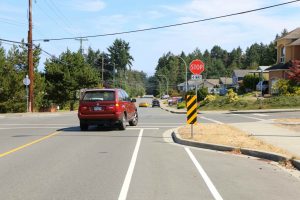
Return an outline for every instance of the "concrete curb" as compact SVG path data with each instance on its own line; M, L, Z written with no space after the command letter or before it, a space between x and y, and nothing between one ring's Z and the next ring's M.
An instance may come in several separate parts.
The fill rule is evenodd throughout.
M173 132L172 135L173 141L179 144L190 146L202 148L207 149L221 151L232 151L236 149L236 148L229 146L222 145L218 145L207 143L203 143L197 142L190 140L181 139L181 138L178 134L178 133Z
M62 111L60 112L38 112L28 113L30 112L26 113L0 113L0 118L17 117L21 117L30 116L34 117L45 116L52 116L50 115L54 116L66 114L73 113L77 113L77 111Z
M183 139L180 136L177 132L177 128L176 130L172 132L172 137L175 143L181 144L183 145L207 149L219 151L229 151L240 150L241 154L259 158L264 159L265 159L277 162L282 162L291 161L292 165L297 169L300 170L300 162L299 160L291 159L288 158L283 155L274 153L261 151L250 149L242 148L238 148L230 146L221 145L206 143L195 142L195 141Z
M300 170L300 160L298 160L292 159L291 161L293 166L299 170Z
M273 153L262 151L255 150L251 149L241 148L240 150L242 154L247 155L264 159L271 160L277 162L285 161L290 160L283 155L274 153Z

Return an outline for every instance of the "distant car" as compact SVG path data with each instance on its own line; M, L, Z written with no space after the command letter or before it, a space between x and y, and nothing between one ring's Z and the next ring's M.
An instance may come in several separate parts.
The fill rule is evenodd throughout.
M159 100L155 99L153 100L152 101L152 107L156 107L154 106L160 107L160 103Z
M259 82L256 86L256 90L258 91L262 91L263 93L264 94L268 92L269 84L269 82L267 81L259 81Z
M141 102L140 104L139 102L139 107L149 107L149 104L146 102Z
M115 88L117 89L88 89L84 90L81 98L79 103L78 116L80 123L80 129L83 131L88 129L89 125L107 125L111 126L117 124L120 130L126 130L126 124L128 121L130 126L136 126L138 122L138 114L137 109L135 105L136 99L130 99L128 95L124 90Z
M163 99L167 99L171 96L167 95L164 95L160 98Z
M154 96L152 95L143 95L142 98L154 98Z

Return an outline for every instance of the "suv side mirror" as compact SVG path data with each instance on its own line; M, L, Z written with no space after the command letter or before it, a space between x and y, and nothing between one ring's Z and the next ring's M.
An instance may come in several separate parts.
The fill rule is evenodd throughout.
M131 102L136 102L136 99L131 99Z

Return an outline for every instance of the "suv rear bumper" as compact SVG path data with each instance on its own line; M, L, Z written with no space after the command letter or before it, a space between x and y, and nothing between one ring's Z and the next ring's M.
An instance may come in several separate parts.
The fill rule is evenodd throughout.
M78 115L79 120L83 122L99 122L112 121L110 122L116 121L120 121L122 118L122 114L121 112L117 112L113 114L84 114L79 112Z

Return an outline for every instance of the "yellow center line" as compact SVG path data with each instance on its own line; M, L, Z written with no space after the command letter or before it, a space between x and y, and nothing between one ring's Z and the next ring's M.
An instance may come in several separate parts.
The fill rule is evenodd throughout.
M15 152L30 146L37 143L47 139L56 135L60 133L61 133L61 131L57 131L55 132L50 134L46 136L39 139L35 140L31 142L18 147L4 153L0 154L0 158Z

